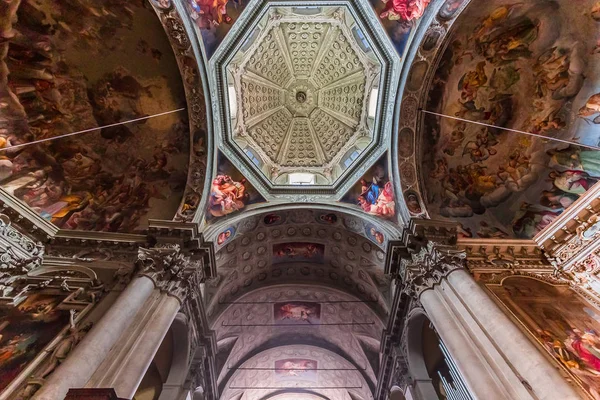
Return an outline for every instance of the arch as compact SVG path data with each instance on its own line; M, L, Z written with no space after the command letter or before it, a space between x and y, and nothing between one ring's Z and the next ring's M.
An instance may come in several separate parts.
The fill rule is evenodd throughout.
M227 306L212 323L212 328L217 332L217 339L225 351L229 352L227 359L229 369L222 369L219 378L220 386L229 380L233 371L250 357L273 346L277 347L283 343L291 345L301 343L326 348L334 352L342 354L358 368L364 371L365 378L369 382L375 382L376 374L362 343L369 343L372 348L379 348L380 335L383 328L383 318L377 314L367 305L349 293L313 285L297 285L293 286L288 284L263 288L241 297L234 303ZM302 328L277 324L274 328L269 328L270 324L275 322L275 313L277 301L283 304L297 302L310 304L319 303L319 318L314 327L306 326ZM336 323L351 322L374 322L370 325L356 326L351 329L346 326L335 326ZM224 348L235 340L232 350ZM249 325L245 328L236 324Z
M173 355L169 373L166 380L163 385L163 389L158 400L168 400L176 398L184 391L184 385L188 374L188 370L190 363L190 348L188 318L183 314L179 312L171 325L172 337L174 338L173 345Z
M211 241L218 242L218 234L231 226L239 227L243 224L254 224L259 225L261 219L265 216L269 214L275 213L279 214L283 213L287 215L293 212L297 212L303 210L308 212L323 213L331 212L338 215L338 225L346 229L362 236L370 240L363 229L357 227L358 222L365 224L372 224L378 227L384 235L391 238L399 237L403 231L397 225L389 221L366 214L342 203L334 205L330 204L297 204L273 205L268 203L253 209L247 208L243 212L226 219L222 219L206 227L205 236L207 241ZM385 243L378 246L385 250Z
M409 371L413 383L412 387L422 399L436 399L438 396L432 382L432 378L430 377L426 360L423 336L424 329L429 320L424 311L419 309L412 310L407 323L406 337L407 355Z
M322 398L328 398L334 400L346 398L342 395L353 390L354 395L366 399L372 398L373 385L361 372L360 367L350 361L337 349L333 348L329 349L309 343L295 341L292 345L280 342L249 355L243 362L236 366L221 392L223 397L227 399L229 391L246 391L244 397L258 400L264 398L270 398L296 388L323 394ZM287 368L302 368L290 371L306 371L298 373L287 373ZM310 366L305 369L299 365L303 362Z

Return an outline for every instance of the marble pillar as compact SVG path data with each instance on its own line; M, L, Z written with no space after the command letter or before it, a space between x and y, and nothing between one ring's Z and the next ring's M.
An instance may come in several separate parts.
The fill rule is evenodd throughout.
M573 400L581 398L576 391L558 372L556 367L534 346L520 329L503 313L488 295L474 280L465 268L466 254L450 246L429 242L419 252L402 261L404 291L420 301L426 313L448 351L467 388L476 399Z
M154 290L154 284L152 280L143 276L135 278L127 287L111 307L49 378L33 397L34 400L63 400L70 388L82 388L104 360L106 356L125 330L127 329L142 306Z
M502 385L486 367L486 362L482 355L476 351L477 345L470 339L441 294L436 286L434 289L421 292L420 301L436 331L452 355L454 361L463 378L468 389L477 399L496 400L512 400Z
M537 398L542 399L578 399L579 397L572 387L566 382L557 369L499 307L465 269L458 269L448 275L447 280L450 286L479 324L496 347L502 352L506 359L516 371L531 387Z
M138 339L134 348L130 350L130 355L121 367L113 382L112 386L119 397L128 398L132 398L168 331L180 308L180 301L176 298L166 293L163 293L152 316L149 320Z

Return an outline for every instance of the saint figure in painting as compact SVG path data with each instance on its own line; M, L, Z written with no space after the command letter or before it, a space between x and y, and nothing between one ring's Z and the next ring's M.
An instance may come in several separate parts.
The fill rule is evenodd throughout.
M407 22L415 20L421 17L431 0L382 0L382 2L386 4L385 10L380 15L381 18L392 20L397 20Z
M361 180L361 193L358 198L359 204L364 211L370 214L381 216L387 218L392 218L395 214L395 207L393 190L391 182L386 182L382 187L379 179L375 178L370 184L365 180Z
M190 0L192 9L197 13L203 24L202 28L209 28L211 24L214 25L218 25L224 22L228 24L232 23L232 18L227 13L227 8L228 0Z
M210 199L210 213L214 216L221 216L226 215L244 208L248 200L248 196L244 184L247 180L243 179L238 182L233 180L229 175L218 175L213 181L212 183Z

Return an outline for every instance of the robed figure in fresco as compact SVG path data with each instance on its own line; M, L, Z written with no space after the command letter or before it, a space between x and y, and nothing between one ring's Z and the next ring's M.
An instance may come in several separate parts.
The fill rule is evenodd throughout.
M248 196L244 184L247 180L243 179L238 182L233 180L229 175L217 175L212 182L210 200L210 213L214 216L221 216L226 215L244 208L248 200Z
M391 20L398 20L407 22L415 20L421 17L431 0L382 0L386 5L384 12L379 17Z

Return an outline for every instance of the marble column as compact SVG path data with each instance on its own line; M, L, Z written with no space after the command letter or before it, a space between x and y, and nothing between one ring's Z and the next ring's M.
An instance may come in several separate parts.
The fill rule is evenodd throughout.
M447 280L450 286L479 323L491 340L521 377L530 385L537 398L542 399L578 399L579 397L573 388L569 385L552 364L490 297L486 291L481 287L465 269L458 269L448 275Z
M163 293L155 311L145 327L129 357L121 367L112 385L119 397L126 398L132 398L163 340L166 335L180 308L180 302L176 297Z
M419 300L452 358L467 388L476 398L487 399L575 400L580 398L552 364L529 340L525 335L498 307L483 289L479 286L465 269L466 254L451 247L430 242L418 253L412 254L410 260L403 260L401 268L405 292Z
M436 331L450 352L455 363L468 389L477 399L496 400L512 400L502 386L487 369L484 357L476 351L477 346L468 336L448 306L437 288L423 291L420 297L420 301Z
M111 307L86 335L68 357L56 370L34 396L33 400L63 400L70 388L82 388L103 361L110 350L130 324L154 289L154 282L146 276L135 277Z
M178 245L163 245L148 249L140 249L139 257L143 265L140 274L148 277L154 284L155 290L132 322L129 328L122 334L118 344L114 346L107 358L88 381L85 387L113 387L119 397L132 398L179 311L189 295L197 296L197 289L203 273L202 266L182 253Z

